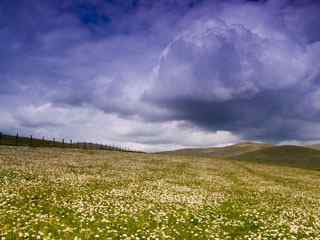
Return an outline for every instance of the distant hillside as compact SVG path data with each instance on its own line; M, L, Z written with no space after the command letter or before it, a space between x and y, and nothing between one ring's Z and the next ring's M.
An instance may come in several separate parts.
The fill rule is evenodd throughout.
M320 150L320 144L314 144L312 145L307 145L306 147L312 148L313 149Z
M167 154L182 155L188 155L205 156L223 158L228 158L236 156L241 154L258 150L271 147L272 145L268 144L249 142L244 142L246 143L241 143L224 147L201 148L185 149L179 149L174 151L162 152Z
M305 147L297 146L274 146L269 148L261 149L256 151L244 153L232 158L239 160L253 161L267 163L283 165L303 168L314 169L320 169L320 151L313 149Z
M143 153L140 151L135 151L124 148L114 146L98 144L94 143L86 142L79 142L65 141L64 139L60 139L60 141L57 139L53 138L52 140L47 138L36 138L32 136L27 137L25 136L16 136L4 134L0 132L0 145L14 146L18 146L41 147L48 147L71 148L79 148L83 149L102 150L119 151L132 152L136 152Z

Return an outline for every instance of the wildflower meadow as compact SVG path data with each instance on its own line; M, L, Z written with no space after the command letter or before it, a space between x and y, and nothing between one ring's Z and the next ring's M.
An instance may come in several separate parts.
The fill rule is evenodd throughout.
M213 158L185 156L173 156L162 154L150 154L74 149L15 147L0 146L0 239L75 239L241 239L320 239L320 171L310 170Z

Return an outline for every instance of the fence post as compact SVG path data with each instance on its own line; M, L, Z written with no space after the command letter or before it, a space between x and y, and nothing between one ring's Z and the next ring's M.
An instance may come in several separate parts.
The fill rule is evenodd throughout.
M45 137L43 135L42 140L42 144L45 145Z
M15 144L17 147L18 143L19 136L17 132L15 140Z
M73 147L73 143L71 138L70 140L70 145L71 149Z
M62 147L64 147L64 137L62 140Z
M30 135L30 146L32 146L33 140L32 135Z

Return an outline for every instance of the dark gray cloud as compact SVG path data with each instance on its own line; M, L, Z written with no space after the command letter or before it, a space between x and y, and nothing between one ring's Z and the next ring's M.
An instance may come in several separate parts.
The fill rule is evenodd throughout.
M51 131L82 137L86 134L94 140L107 138L120 142L136 141L137 146L152 149L176 146L208 145L238 141L242 139L254 139L277 142L286 141L318 141L320 134L320 71L320 46L319 21L320 5L318 1L291 1L287 0L251 1L238 0L230 1L171 0L159 1L136 0L128 1L87 0L75 1L55 0L49 1L19 1L5 0L0 2L0 97L1 103L0 112L4 118L0 122L0 129L26 128L29 132L47 133ZM105 125L116 126L117 121L122 130L112 130L109 136L94 130ZM184 140L189 133L195 140ZM89 123L82 131L81 123Z
M320 7L312 3L307 3L298 6L294 4L280 4L275 1L268 1L264 3L246 4L221 4L220 13L213 16L202 14L200 19L185 19L186 30L173 40L163 52L157 67L157 75L152 89L145 94L146 101L152 102L156 105L171 110L172 118L189 121L208 130L228 130L245 138L276 142L293 139L304 140L319 140L319 131L318 122L320 118L318 99L319 77L319 62L316 58L319 54L319 39L315 25L319 22L313 9ZM307 23L302 16L302 11L307 16ZM314 128L313 132L307 129Z

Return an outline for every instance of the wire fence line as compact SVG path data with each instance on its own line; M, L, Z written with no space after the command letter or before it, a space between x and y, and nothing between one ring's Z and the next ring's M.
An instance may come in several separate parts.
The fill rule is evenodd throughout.
M17 146L43 147L48 147L71 148L101 150L117 151L126 152L142 152L140 151L135 151L126 147L124 147L113 145L108 145L96 143L88 142L75 142L71 139L67 140L63 138L59 140L60 139L54 138L46 138L44 137L40 138L36 138L32 135L26 136L21 136L17 133L16 135L10 135L0 132L0 145Z

